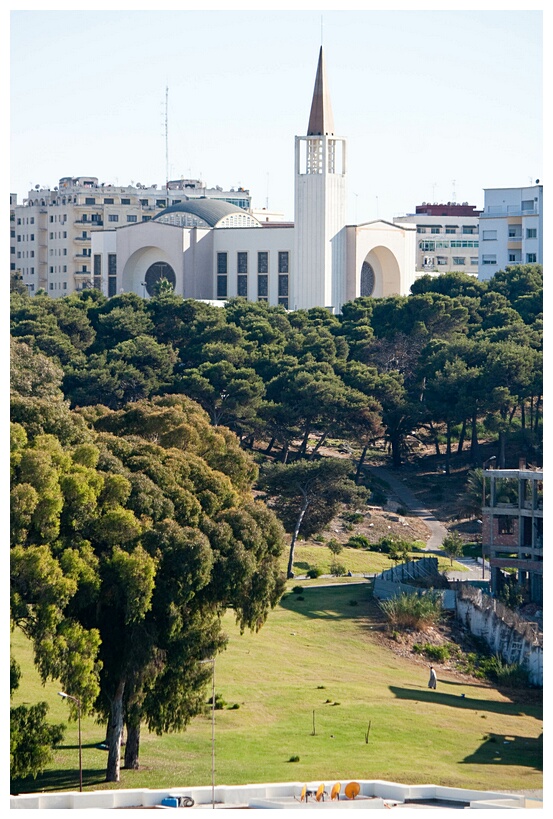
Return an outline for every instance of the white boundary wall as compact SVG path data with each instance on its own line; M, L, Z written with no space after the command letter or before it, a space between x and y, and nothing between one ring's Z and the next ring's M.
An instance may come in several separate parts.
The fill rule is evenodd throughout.
M371 808L385 808L385 803L402 803L408 800L440 800L465 803L472 808L519 808L531 807L527 799L522 795L429 785L408 785L380 780L357 780L361 786L359 796L354 800L345 799L343 792L347 779L342 784L339 803L328 801L318 803L311 799L306 803L299 804L300 792L306 783L309 790L316 791L321 781L310 783L298 782L233 786L217 785L212 793L212 787L187 787L155 790L147 789L126 789L103 791L67 792L26 794L10 797L10 809L107 809L160 806L164 798L173 796L189 796L194 799L195 807L211 808L213 796L216 807L284 809L294 807L303 809L309 807L318 809L324 807ZM334 783L333 780L324 783L328 795ZM541 803L533 802L532 807L541 807Z

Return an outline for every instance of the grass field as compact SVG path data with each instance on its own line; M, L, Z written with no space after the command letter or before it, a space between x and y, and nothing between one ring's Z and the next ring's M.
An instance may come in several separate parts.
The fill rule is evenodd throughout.
M296 576L304 574L311 567L317 567L325 574L330 574L330 567L333 562L343 564L347 571L357 574L365 574L370 575L384 571L395 566L387 554L348 547L344 547L343 551L335 557L326 544L317 544L311 541L299 541L295 548L294 571ZM447 570L466 571L466 567L454 561L452 567L450 559L444 556L438 556L438 570L442 572ZM288 558L288 552L286 548L282 558L282 570L286 570ZM421 557L421 552L413 552L414 559Z
M370 583L350 584L306 588L301 596L288 592L258 635L239 635L230 614L225 621L230 646L216 661L216 691L227 701L227 708L215 711L216 784L233 784L268 781L379 778L408 783L433 783L453 786L504 789L542 788L542 711L539 703L517 701L484 684L438 669L438 690L427 689L427 666L419 660L398 657L376 639L382 620L370 593ZM196 719L186 732L158 737L143 731L139 771L122 771L121 783L109 787L158 787L211 784L211 724L209 714ZM49 769L36 780L13 783L12 792L78 788L77 724L69 722L64 742ZM20 633L13 636L13 651L24 672L14 703L47 700L52 721L66 721L68 706L56 695L59 688L54 682L42 687L33 669L29 647ZM95 746L104 739L104 728L88 718L83 721L83 760L85 788L104 788L106 753Z

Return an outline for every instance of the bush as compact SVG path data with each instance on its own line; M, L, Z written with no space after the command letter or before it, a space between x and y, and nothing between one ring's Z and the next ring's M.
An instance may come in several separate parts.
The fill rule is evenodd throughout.
M315 567L311 567L306 571L306 576L311 579L315 579L321 576L322 572L321 568Z
M438 622L442 614L441 596L434 592L427 592L423 594L408 594L404 592L388 600L380 601L379 605L393 627L397 629L406 629L410 628L423 630Z
M364 514L357 512L347 513L342 514L342 518L346 521L353 524L362 522L364 519Z
M288 761L292 763L294 762L298 762L300 761L300 757L297 755L293 755L295 756L291 756Z
M338 541L332 538L327 545L333 555L339 555L343 550L343 545Z
M371 544L367 537L363 535L358 534L350 537L345 545L351 548L356 548L370 549Z
M405 507L401 506L399 506L396 511L397 511L397 514L404 517L408 515L409 514L409 510Z
M300 594L304 591L303 587L299 585L295 585L292 589L292 592L295 594Z
M332 562L330 566L330 571L331 575L338 577L345 576L347 573L347 569L343 564L336 562Z
M431 660L438 662L444 662L450 658L452 652L450 644L436 645L427 643L423 644L415 644L412 650L416 653L423 654Z

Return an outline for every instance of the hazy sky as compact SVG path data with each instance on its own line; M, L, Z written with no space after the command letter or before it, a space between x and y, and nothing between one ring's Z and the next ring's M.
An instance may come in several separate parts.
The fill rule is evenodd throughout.
M119 2L117 11L107 11L99 1L92 10L58 4L58 10L20 9L11 4L11 190L20 202L35 185L55 187L62 176L93 175L101 182L124 185L138 182L163 186L166 176L166 86L169 178L200 177L208 186L245 187L252 192L254 206L280 210L293 219L294 136L306 133L321 36L323 42L337 134L348 139L348 220L359 222L411 212L421 201L465 201L482 207L484 187L526 186L542 176L542 13L538 6L525 11L500 9L458 11L430 3L427 11L415 10L413 4L397 4L397 10L378 10L366 2L361 10L335 10L322 3L293 11L280 2L278 12L259 4L224 10L194 10L191 4L162 4L167 10L145 10Z

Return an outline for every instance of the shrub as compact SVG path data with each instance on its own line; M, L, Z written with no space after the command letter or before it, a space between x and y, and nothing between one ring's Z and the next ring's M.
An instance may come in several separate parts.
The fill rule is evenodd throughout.
M364 514L357 512L347 513L342 514L342 519L350 523L361 523L364 519Z
M408 594L404 592L394 597L381 601L379 605L393 627L397 629L406 629L410 628L423 630L439 621L442 611L441 596L434 592L427 592L423 594Z
M293 755L295 756L291 756L288 761L292 763L294 762L298 762L300 761L300 757L297 755Z
M322 573L321 569L317 567L310 567L307 571L306 573L307 577L311 579L315 579L319 577Z
M351 548L356 548L370 549L371 543L365 535L357 534L350 537L345 545Z
M336 562L332 562L330 566L330 571L331 575L338 577L345 576L347 573L347 569L343 564Z
M397 514L404 517L408 515L409 511L406 507L400 506L397 509Z
M292 588L292 592L296 594L301 594L304 590L302 586L300 585L296 585Z
M438 662L443 662L450 658L452 652L449 644L437 645L427 643L423 644L415 644L412 650L416 653L423 654L431 660Z
M333 539L329 541L328 546L333 555L339 555L343 550L343 546L338 540Z

